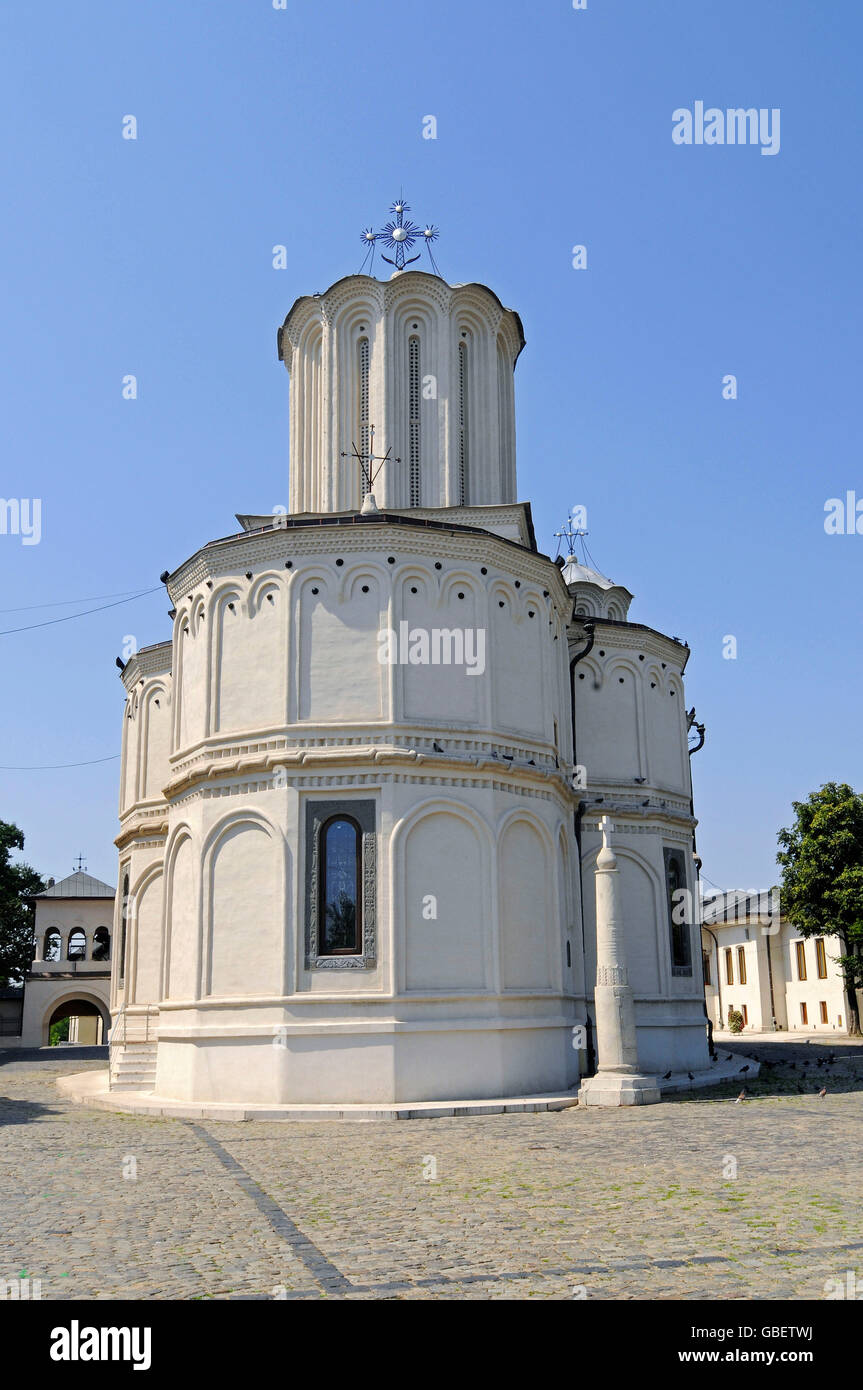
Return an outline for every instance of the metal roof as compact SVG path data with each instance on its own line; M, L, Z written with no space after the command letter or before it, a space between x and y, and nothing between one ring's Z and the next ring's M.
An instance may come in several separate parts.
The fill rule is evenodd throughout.
M77 871L58 882L40 894L34 895L36 899L57 898L115 898L116 888L111 886L83 871Z

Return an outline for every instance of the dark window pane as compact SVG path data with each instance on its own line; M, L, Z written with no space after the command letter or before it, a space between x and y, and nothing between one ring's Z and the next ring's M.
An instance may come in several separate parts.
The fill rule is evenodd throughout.
M334 819L324 827L322 835L322 877L320 939L320 954L329 954L359 951L358 915L359 893L358 859L359 855L359 829L353 822L345 819Z

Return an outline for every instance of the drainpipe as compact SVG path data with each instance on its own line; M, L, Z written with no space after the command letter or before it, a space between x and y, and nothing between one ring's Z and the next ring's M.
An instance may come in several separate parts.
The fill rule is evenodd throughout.
M592 651L595 640L595 625L591 623L584 623L584 630L588 637L587 645L570 660L571 712L571 720L573 763L577 765L577 746L575 704L575 666ZM582 867L582 818L588 802L581 799L574 814L574 833L577 847L580 891L580 913L582 944L582 963L586 962L586 938L584 912L584 889ZM593 1075L596 1070L596 1058L593 1034L593 1025L586 1002L587 1059L588 1074ZM585 978L584 984L587 992L587 982Z

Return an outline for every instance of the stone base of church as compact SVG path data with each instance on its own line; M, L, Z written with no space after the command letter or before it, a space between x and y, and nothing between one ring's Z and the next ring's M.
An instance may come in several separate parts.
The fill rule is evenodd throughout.
M657 1076L606 1072L584 1079L578 1093L578 1105L583 1106L595 1106L614 1107L653 1104L661 1100L660 1084Z
M293 1121L306 1122L335 1121L374 1122L553 1111L563 1110L578 1104L574 1090L538 1095L428 1102L416 1101L393 1104L282 1104L243 1105L227 1102L193 1102L167 1099L156 1094L109 1089L107 1072L88 1071L57 1079L57 1087L66 1097L90 1108L156 1117L232 1121Z
M174 1013L160 1024L152 1093L170 1100L241 1105L360 1105L369 1106L481 1100L565 1093L578 1082L578 1054L572 1050L570 1021L557 1014L422 1019L351 1018L343 1007L335 1017L297 1017L281 1023L244 1022L241 1008L217 1011L202 1008Z

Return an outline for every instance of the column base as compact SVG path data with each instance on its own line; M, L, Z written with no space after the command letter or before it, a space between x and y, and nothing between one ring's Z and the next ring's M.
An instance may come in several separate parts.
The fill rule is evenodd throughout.
M652 1104L660 1101L661 1095L657 1077L649 1075L606 1072L601 1072L584 1080L578 1092L578 1106L598 1106L613 1107Z

